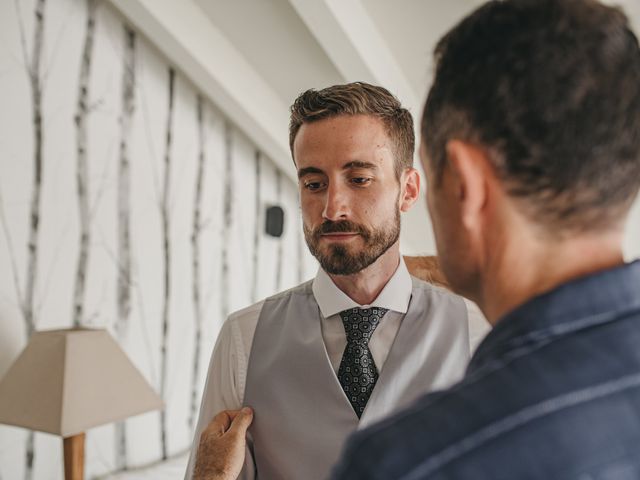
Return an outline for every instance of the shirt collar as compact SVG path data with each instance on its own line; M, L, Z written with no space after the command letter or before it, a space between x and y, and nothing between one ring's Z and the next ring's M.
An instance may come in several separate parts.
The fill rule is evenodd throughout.
M349 308L365 308L371 306L381 307L401 313L406 313L412 292L412 281L404 261L401 257L398 267L393 275L375 300L369 305L359 305L337 287L326 272L320 268L313 282L312 288L314 296L324 317L327 318Z
M467 372L474 371L494 359L504 356L529 339L549 337L556 332L570 332L597 323L612 321L622 316L624 312L640 310L640 298L637 287L640 283L640 260L572 280L523 304L501 318L481 343L471 360Z

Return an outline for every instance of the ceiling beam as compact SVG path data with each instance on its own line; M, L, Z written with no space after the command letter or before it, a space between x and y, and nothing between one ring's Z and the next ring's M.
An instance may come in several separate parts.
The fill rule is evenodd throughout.
M379 31L366 9L360 0L313 0L288 0L291 4L338 70L347 81L365 81L384 86L394 93L402 103L413 110L420 107L418 98L406 76L391 51L386 41Z
M168 59L179 70L261 149L269 157L277 164L290 179L297 182L294 169L292 169L288 143L289 112L287 107L268 84L218 29L210 21L198 5L192 0L108 0L139 31L143 33Z

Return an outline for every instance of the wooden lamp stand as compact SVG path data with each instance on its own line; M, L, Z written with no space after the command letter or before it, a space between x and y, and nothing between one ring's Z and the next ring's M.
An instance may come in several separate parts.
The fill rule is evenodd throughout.
M65 480L84 480L84 457L85 433L80 433L63 439L64 461Z

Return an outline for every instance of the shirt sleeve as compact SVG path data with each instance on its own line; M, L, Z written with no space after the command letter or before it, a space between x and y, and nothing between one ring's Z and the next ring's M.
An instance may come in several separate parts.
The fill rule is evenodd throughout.
M223 410L241 408L243 403L247 364L246 339L242 337L242 331L236 320L232 315L222 326L211 357L198 420L185 476L185 480L192 479L200 436L202 432L217 413ZM249 438L246 452L245 463L240 479L245 480L254 480L256 476L251 443Z

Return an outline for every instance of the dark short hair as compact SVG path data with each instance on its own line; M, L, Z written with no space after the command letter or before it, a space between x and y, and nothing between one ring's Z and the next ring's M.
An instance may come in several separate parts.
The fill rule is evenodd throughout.
M395 162L394 167L397 179L403 170L412 167L415 144L415 137L412 117L408 110L403 108L399 100L385 88L362 82L355 82L341 85L336 85L319 90L310 89L299 95L292 105L289 132L289 140L292 157L294 140L302 124L343 115L369 115L380 119L383 123L390 138L394 145Z
M489 2L464 19L441 40L435 50L435 79L425 106L421 128L426 151L436 175L440 179L446 160L445 148L448 140L457 139L476 144L487 151L498 175L507 191L535 221L556 231L583 231L610 226L624 218L640 187L640 53L638 42L622 10L603 5L593 0L506 0Z

